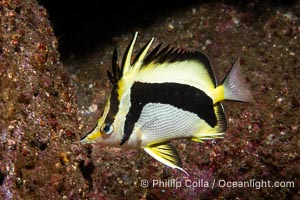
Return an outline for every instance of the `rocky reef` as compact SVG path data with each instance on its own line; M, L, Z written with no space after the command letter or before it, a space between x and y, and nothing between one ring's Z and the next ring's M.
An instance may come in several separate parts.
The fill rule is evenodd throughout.
M0 33L0 158L0 199L55 199L59 197L79 198L84 191L84 179L80 171L77 157L83 149L77 144L79 138L78 131L78 112L75 93L69 79L69 75L64 71L57 48L58 43L48 19L47 11L34 0L22 1L18 0L0 1L0 16L1 20Z
M82 13L78 18L71 17L73 30L62 30L64 22L58 31L61 35L54 35L53 29L60 17L64 17L66 9L56 4L46 10L34 0L7 0L0 3L0 199L200 199L299 199L300 158L299 153L300 103L299 98L300 62L299 58L300 52L300 5L299 1L288 1L284 5L277 1L194 1L182 8L176 7L160 9L156 16L148 17L159 4L151 4L150 8L143 16L143 10L151 1L134 1L142 4L113 6L117 19L133 22L123 25L120 29L108 29L119 24L111 24L105 29L105 24L111 22L101 14L101 1L93 1L81 7L82 1L67 12ZM103 109L104 104L110 92L111 86L106 76L106 70L110 68L113 48L118 47L121 55L135 31L140 31L136 49L141 48L150 38L155 37L154 46L162 42L178 48L204 51L211 59L219 79L224 76L237 57L241 57L241 66L253 92L255 104L242 104L234 102L224 102L228 125L224 138L200 143L185 140L171 141L178 149L189 176L166 167L149 156L141 150L128 150L79 144L79 139L94 126ZM103 30L107 31L99 41L94 38ZM61 14L51 18L51 10ZM84 38L85 44L73 43ZM72 47L62 47L63 44L72 44ZM63 52L58 53L58 45ZM78 50L71 51L75 45ZM102 26L94 22L103 22ZM67 55L61 60L61 54ZM105 7L107 14L110 7ZM98 30L93 33L95 26Z

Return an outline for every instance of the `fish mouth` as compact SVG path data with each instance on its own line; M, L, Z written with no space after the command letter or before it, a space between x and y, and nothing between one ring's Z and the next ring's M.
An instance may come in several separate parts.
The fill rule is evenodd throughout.
M81 143L94 143L94 141L89 139L88 136L92 133L96 131L97 129L98 124L96 124L90 131L85 134L85 136L83 136L80 140Z

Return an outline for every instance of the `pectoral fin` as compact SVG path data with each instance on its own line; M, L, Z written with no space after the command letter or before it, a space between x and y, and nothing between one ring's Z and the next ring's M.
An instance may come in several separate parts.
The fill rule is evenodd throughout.
M176 149L169 143L165 143L161 144L155 144L144 148L145 151L154 158L164 164L172 168L180 169L182 171L188 175L188 174L182 167L182 162L180 157Z

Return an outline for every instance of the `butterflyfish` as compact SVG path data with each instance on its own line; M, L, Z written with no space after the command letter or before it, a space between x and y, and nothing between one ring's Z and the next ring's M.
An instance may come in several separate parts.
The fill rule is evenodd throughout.
M240 70L240 59L236 60L231 69L222 82L218 84L209 58L204 54L198 51L189 51L167 46L162 49L162 42L149 53L148 52L154 39L153 37L137 54L132 60L133 49L137 36L136 32L124 54L121 65L119 65L116 48L112 57L112 70L108 72L108 77L112 85L112 89L105 106L103 113L94 129L81 139L81 143L93 143L126 149L143 149L155 159L168 166L185 172L180 156L175 147L171 144L171 140L182 139L189 139L195 142L200 142L217 138L222 138L227 126L224 110L221 101L230 100L244 102L251 102L253 98L248 84Z

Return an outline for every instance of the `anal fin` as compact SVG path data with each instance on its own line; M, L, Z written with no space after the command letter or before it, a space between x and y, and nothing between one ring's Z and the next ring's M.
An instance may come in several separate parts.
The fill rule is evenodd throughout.
M182 167L182 162L180 156L177 151L175 147L174 147L169 143L162 143L158 144L155 144L144 148L145 151L154 158L160 162L172 168L174 168L178 169L182 171L186 174L188 175L188 174Z

